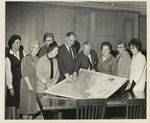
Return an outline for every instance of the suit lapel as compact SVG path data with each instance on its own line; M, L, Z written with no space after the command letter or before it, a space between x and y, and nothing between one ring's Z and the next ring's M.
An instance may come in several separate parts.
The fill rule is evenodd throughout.
M68 55L68 58L74 61L69 52L66 46L65 47L65 43L63 46L64 48L65 54Z
M94 56L92 52L89 54L91 54L92 66L94 69Z
M83 52L82 50L83 56L84 61L85 59L85 64L88 70L89 65L88 67L89 63L87 57Z

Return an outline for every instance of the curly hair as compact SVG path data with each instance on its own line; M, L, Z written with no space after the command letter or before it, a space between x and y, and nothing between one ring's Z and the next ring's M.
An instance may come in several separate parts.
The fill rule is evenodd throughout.
M103 48L103 46L108 46L110 51L112 50L112 46L110 42L106 41L102 43L101 46L101 51Z
M54 41L54 37L53 33L47 32L46 32L43 37L43 42L45 42L47 37L52 37Z
M128 44L129 48L131 45L136 47L138 51L141 51L142 47L142 43L141 40L137 39L138 38L135 38L131 39L131 40Z
M21 42L21 37L19 35L15 34L11 36L8 42L8 45L10 49L12 49L12 45L15 41L15 40L19 39Z

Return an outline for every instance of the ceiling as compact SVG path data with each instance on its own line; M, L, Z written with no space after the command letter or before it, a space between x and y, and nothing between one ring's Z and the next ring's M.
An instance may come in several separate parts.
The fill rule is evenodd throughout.
M127 2L118 1L112 2L114 1L109 2L105 2L91 1L75 2L70 2L72 1L66 2L61 1L59 2L44 2L45 5L45 3L47 4L56 5L71 6L86 7L92 8L103 9L119 10L127 10L134 11L138 11L142 14L146 15L146 12L147 4L148 3L139 1L133 2L134 1L130 2L129 1Z

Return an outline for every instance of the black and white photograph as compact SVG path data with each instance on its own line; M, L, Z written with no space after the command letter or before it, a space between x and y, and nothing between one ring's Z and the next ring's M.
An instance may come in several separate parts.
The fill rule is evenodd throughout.
M2 65L4 69L3 75L4 79L3 83L0 88L3 88L1 92L2 98L2 108L0 116L3 121L27 120L27 122L33 120L47 120L50 122L63 120L62 121L75 120L79 122L85 120L91 121L96 120L97 122L104 121L110 121L121 120L134 121L146 123L150 122L148 116L150 111L148 98L149 94L148 81L148 57L148 37L147 39L148 31L148 1L116 1L97 1L92 0L90 1L3 1L3 11L4 17L1 21L4 27L1 34L5 38L2 38L3 46L4 65Z

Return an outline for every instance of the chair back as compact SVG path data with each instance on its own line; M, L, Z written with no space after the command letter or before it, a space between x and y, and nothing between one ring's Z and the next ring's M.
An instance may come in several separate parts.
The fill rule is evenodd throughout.
M146 117L146 99L129 99L127 102L126 115L126 119L145 119Z
M76 119L104 119L105 115L106 107L106 99L81 99L77 100L76 116Z

